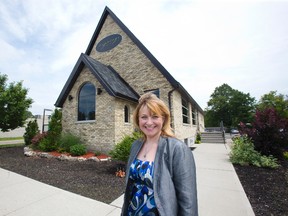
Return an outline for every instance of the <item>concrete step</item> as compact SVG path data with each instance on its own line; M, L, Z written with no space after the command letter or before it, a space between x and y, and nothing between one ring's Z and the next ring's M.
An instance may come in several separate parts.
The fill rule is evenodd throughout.
M221 144L225 143L225 141L221 132L204 132L202 133L201 134L201 142L204 143L223 143Z

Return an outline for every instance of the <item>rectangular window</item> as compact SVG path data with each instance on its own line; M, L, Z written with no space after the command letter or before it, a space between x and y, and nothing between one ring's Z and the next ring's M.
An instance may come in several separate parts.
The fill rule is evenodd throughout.
M154 94L159 98L160 98L160 90L159 89L156 89L152 90L148 90L144 91L145 93L150 92Z
M182 117L183 123L189 124L189 109L188 102L182 98Z
M130 115L129 112L129 108L126 104L124 107L124 121L125 123L129 123L130 121L130 117L129 119Z
M197 112L195 108L193 106L192 108L192 124L195 125L196 125L197 121Z

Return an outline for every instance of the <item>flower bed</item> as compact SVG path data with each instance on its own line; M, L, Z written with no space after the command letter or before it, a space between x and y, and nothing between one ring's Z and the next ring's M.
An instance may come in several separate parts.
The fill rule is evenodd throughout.
M79 156L71 156L70 154L64 153L60 153L55 151L51 152L47 152L35 151L32 149L28 147L24 147L24 155L28 157L34 157L51 158L55 158L61 160L79 161L83 161L90 160L98 162L103 161L107 161L112 159L108 156L104 154L99 155L95 156L95 154L91 152L86 153L85 155Z

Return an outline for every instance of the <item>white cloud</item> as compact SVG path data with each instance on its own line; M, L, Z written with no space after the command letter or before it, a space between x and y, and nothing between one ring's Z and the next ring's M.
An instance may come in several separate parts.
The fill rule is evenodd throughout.
M15 81L24 80L24 84L30 89L29 94L34 100L32 111L40 114L43 108L51 108L55 102L81 52L85 51L106 4L161 63L187 90L203 109L206 107L209 97L217 86L227 83L233 88L249 94L257 99L262 95L276 89L279 93L288 94L287 85L288 51L288 2L256 1L169 1L165 0L157 1L107 0L100 2L93 0L70 1L66 0L32 0L20 1L0 1L0 72L8 74L9 80Z

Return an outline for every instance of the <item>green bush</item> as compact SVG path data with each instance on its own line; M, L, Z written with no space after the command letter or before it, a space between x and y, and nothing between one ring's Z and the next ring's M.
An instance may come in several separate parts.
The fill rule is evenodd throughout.
M196 136L195 144L200 144L201 142L201 134L199 131Z
M81 144L81 142L80 138L72 134L68 133L64 134L62 134L59 141L59 151L62 152L70 152L70 147L78 144Z
M49 121L48 128L47 143L45 140L46 149L51 149L51 151L58 149L59 145L59 140L61 136L62 128L62 124L61 122L62 118L62 114L61 110L55 109L51 116L51 120ZM50 145L52 146L49 146Z
M288 160L288 151L284 151L286 152L283 152L283 156L285 160Z
M95 156L100 156L102 153L99 151L95 151L94 155L95 153Z
M128 135L124 136L122 140L118 143L115 145L113 150L109 152L109 154L113 160L117 160L125 162L128 162L128 160L130 152L131 147L133 142L141 137L141 135L139 132L135 132L131 135Z
M86 154L86 148L85 146L80 144L77 144L70 147L70 152L72 156L80 156Z
M55 151L59 148L58 147L57 143L51 143L50 139L47 137L46 137L42 139L39 144L38 149L42 151L48 152Z
M29 121L26 128L25 127L25 132L23 136L24 137L25 145L30 145L32 140L35 135L39 133L39 128L37 122L37 121L35 118L33 121Z
M264 156L262 155L254 149L254 145L251 140L246 136L241 136L243 137L238 137L233 140L233 143L230 155L230 159L232 163L236 164L245 165L252 165L260 167L263 167L276 168L279 166L277 162L277 159L272 156Z
M43 135L38 135L38 136L35 143L32 142L33 147L42 151L53 151L58 150L59 146L59 141L62 129L61 121L62 117L62 115L61 110L55 109L55 110L52 115L48 126L48 130L47 132L43 132Z
M46 132L42 132L44 133L39 133L35 135L31 141L31 145L32 149L36 150L40 150L39 146L41 141L47 137L48 135L48 133Z

